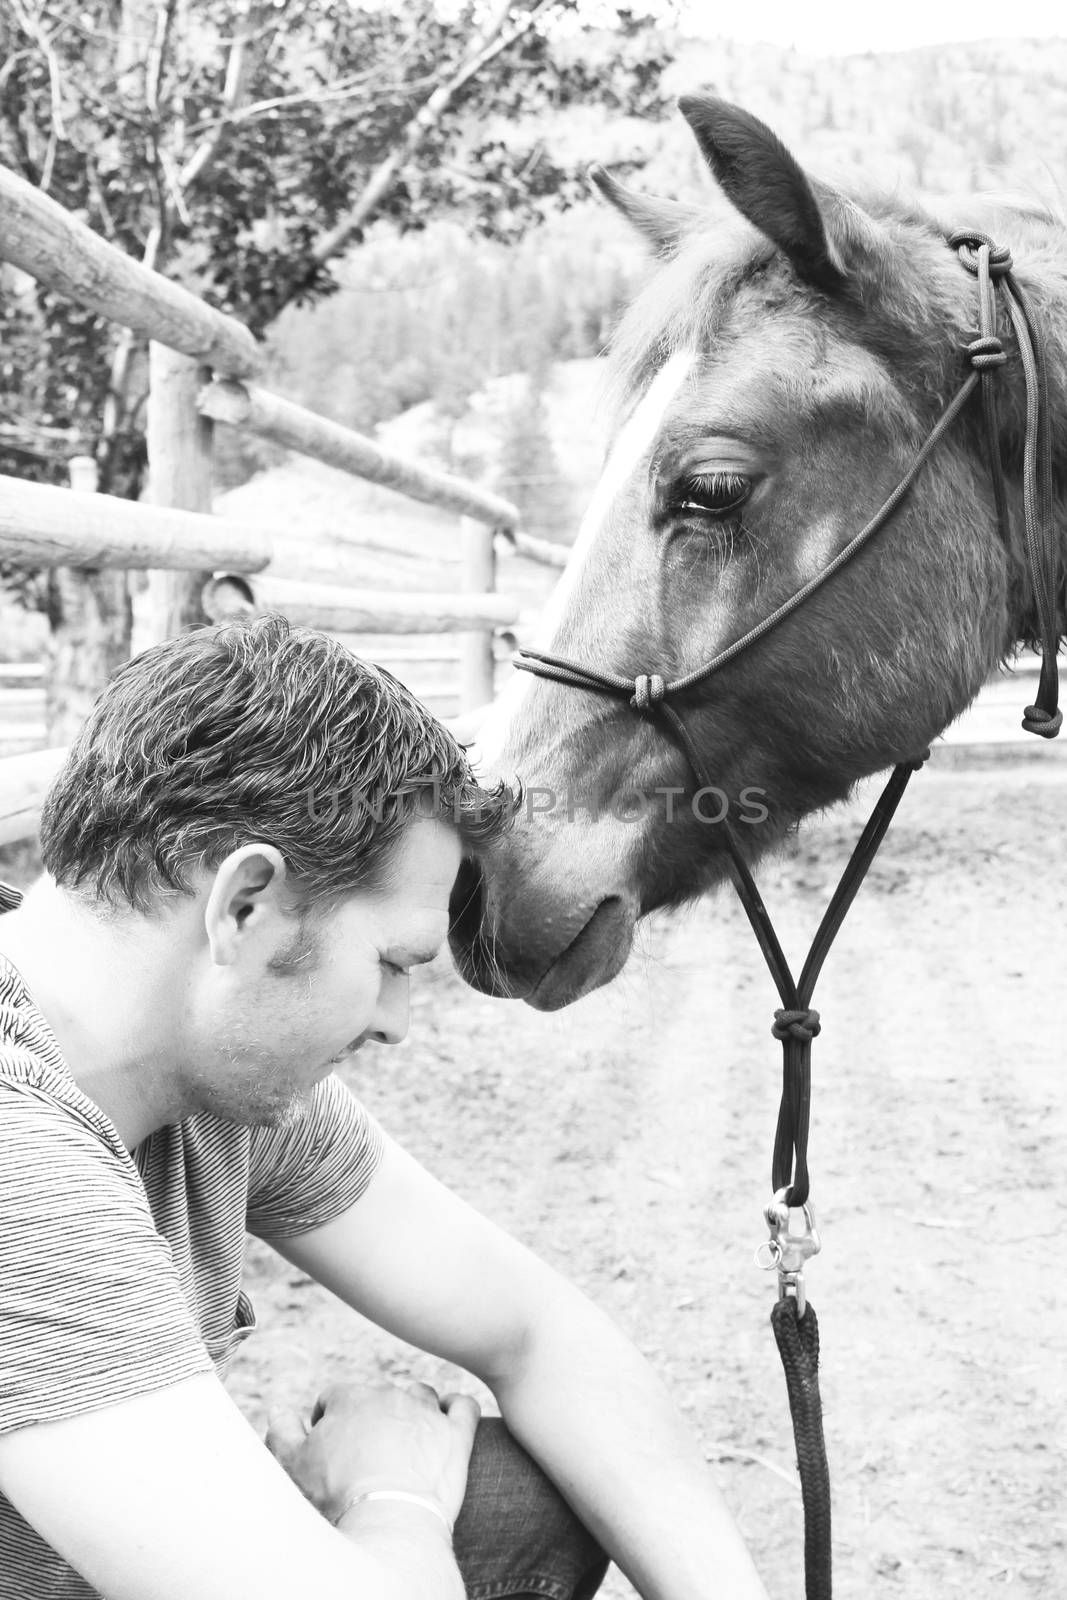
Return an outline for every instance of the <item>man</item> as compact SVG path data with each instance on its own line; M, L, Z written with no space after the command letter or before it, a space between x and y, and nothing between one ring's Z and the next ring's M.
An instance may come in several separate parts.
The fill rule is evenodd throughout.
M111 1600L434 1600L532 1595L581 1600L596 1590L608 1551L648 1600L763 1599L764 1591L692 1440L643 1359L587 1299L442 1187L382 1134L329 1070L347 1046L397 1042L407 1030L409 970L439 951L461 851L505 826L511 797L478 790L453 739L397 684L323 637L268 617L171 640L130 662L100 700L48 798L41 829L45 878L0 919L0 1597L63 1600L99 1593ZM239 1284L246 1227L382 1327L475 1373L495 1394L505 1423L478 1423L475 1402L427 1390L333 1391L308 1423L282 1422L264 1448L229 1400L217 1375L254 1319Z

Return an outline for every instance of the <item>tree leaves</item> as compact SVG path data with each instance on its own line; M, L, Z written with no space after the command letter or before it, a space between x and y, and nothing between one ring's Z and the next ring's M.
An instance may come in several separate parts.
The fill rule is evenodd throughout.
M578 160L562 161L529 137L507 134L572 104L598 100L615 110L659 113L658 82L666 59L657 33L629 11L620 12L617 32L581 27L574 0L514 0L496 35L483 33L488 13L474 2L446 12L431 0L390 7L326 0L199 0L186 29L158 28L150 39L133 0L42 0L31 9L17 1L0 16L0 52L5 58L0 157L137 258L153 247L157 264L261 335L288 304L319 301L337 287L321 247L440 90L472 57L496 51L419 130L418 147L386 186L372 213L407 231L447 213L464 217L473 231L510 242L554 208L583 193ZM102 487L137 494L143 384L135 361L116 392L110 392L112 354L121 333L42 293L31 308L0 306L0 333L18 354L0 374L0 419L77 429L77 450L101 457ZM21 457L21 475L55 475L55 457ZM490 120L505 130L485 136Z

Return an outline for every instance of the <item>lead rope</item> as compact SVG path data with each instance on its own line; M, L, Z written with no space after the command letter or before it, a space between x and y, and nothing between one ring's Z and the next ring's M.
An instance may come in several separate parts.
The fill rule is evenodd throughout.
M778 625L847 564L881 531L909 492L926 460L964 411L975 389L981 384L997 522L1007 550L1012 550L994 382L1007 357L996 331L997 293L1005 300L1024 371L1026 398L1023 486L1027 561L1043 657L1035 705L1026 707L1022 728L1049 739L1058 733L1059 560L1052 533L1051 435L1044 369L1030 307L1012 273L1011 253L977 232L961 232L948 238L963 267L978 279L979 334L964 347L971 369L884 504L832 561L776 609L701 667L669 682L659 673L642 673L633 678L589 668L566 657L520 649L515 667L564 685L626 701L633 712L668 729L685 754L699 785L711 788L701 755L670 699L702 683ZM806 1600L831 1600L830 1494L818 1381L819 1341L817 1320L804 1292L804 1263L821 1248L808 1196L807 1144L810 1115L810 1045L821 1029L819 1013L810 1006L815 984L833 942L882 841L913 772L925 762L928 752L895 767L856 845L814 937L798 981L794 979L761 896L731 828L721 823L733 882L782 1001L771 1031L783 1045L783 1083L772 1165L773 1200L763 1212L771 1234L756 1254L760 1265L778 1272L779 1296L770 1318L785 1371L805 1514Z
M856 844L814 936L798 980L794 980L771 919L732 830L724 826L734 885L781 999L771 1031L783 1046L782 1089L772 1163L773 1200L763 1211L771 1236L756 1252L757 1264L778 1274L778 1297L771 1313L771 1324L785 1376L804 1511L805 1592L808 1600L832 1600L831 1498L819 1383L819 1336L817 1316L805 1293L804 1265L821 1248L809 1196L807 1149L810 1115L811 1045L822 1029L820 1015L811 1005L817 981L835 939L886 834L911 777L927 760L928 751L915 761L896 765ZM677 712L665 704L660 712L686 754L700 785L711 787L704 764Z

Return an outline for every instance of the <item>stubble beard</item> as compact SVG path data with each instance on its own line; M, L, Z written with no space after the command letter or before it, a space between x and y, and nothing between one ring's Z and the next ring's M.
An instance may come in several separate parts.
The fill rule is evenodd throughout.
M267 1050L244 1042L238 1047L220 1040L213 1068L196 1072L190 1083L192 1103L196 1112L207 1114L240 1126L284 1129L297 1123L310 1103L313 1087L294 1084L288 1076L292 1064L272 1061Z

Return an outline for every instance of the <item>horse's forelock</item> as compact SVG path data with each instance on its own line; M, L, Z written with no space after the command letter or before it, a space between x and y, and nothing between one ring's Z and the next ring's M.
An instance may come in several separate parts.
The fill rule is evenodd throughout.
M705 223L693 226L670 257L657 263L645 286L621 320L611 343L612 380L608 392L618 414L629 409L646 388L657 370L681 348L710 352L747 287L758 285L765 306L804 305L813 319L829 328L833 320L833 299L819 296L801 284L777 248L738 213L720 205L710 209ZM821 184L817 187L833 246L853 271L855 282L844 306L854 311L857 301L888 301L889 323L895 330L909 323L909 275L915 279L910 292L920 294L918 274L901 274L900 228L906 224L935 240L938 226L926 213L892 213L895 227L885 226L892 212L886 207L881 218L842 191ZM884 336L880 342L873 323L871 349L886 355ZM892 343L903 344L906 334L897 332ZM854 324L847 337L856 337Z
M608 393L617 413L628 410L645 391L657 371L681 350L708 348L741 286L755 270L773 258L774 247L734 213L692 233L671 258L659 265L621 319L611 343L612 378Z

